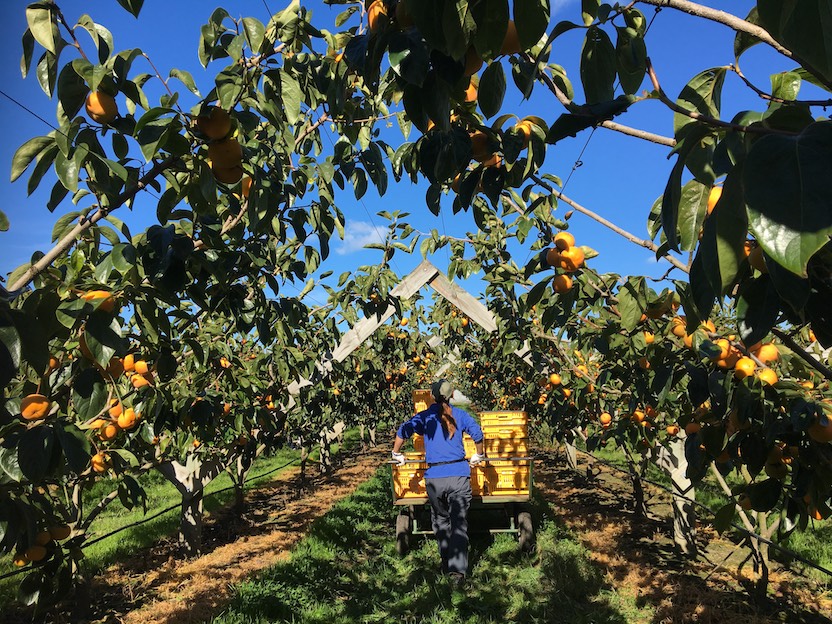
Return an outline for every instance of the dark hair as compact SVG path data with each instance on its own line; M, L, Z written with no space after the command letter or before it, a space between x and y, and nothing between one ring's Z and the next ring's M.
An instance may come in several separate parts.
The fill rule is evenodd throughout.
M446 401L438 402L437 403L440 407L440 419L446 438L452 438L457 428L456 422L452 414L452 406Z

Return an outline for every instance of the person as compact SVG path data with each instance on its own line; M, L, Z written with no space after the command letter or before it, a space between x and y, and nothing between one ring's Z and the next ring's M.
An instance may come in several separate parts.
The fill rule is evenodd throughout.
M448 574L453 584L458 587L464 584L468 566L468 525L467 516L472 497L470 478L471 468L485 460L482 429L472 416L462 409L451 406L450 401L455 389L447 379L441 379L433 384L431 390L434 403L425 410L418 413L399 427L392 450L392 458L399 465L403 465L406 459L400 450L405 441L414 434L423 435L427 468L425 472L425 484L431 508L432 527L438 544L443 573ZM466 461L462 435L464 431L475 441L476 452Z

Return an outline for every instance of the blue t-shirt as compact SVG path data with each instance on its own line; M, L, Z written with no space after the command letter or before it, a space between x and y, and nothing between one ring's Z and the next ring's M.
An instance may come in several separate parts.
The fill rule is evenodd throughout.
M427 464L464 459L465 455L462 433L466 433L476 442L482 441L483 433L478 423L464 410L452 406L452 415L456 422L457 428L452 437L447 439L440 420L441 406L436 402L427 409L418 413L399 427L397 434L401 439L408 439L415 433L424 437ZM436 478L456 476L470 477L471 471L469 464L464 460L453 463L430 467L425 472L425 478Z

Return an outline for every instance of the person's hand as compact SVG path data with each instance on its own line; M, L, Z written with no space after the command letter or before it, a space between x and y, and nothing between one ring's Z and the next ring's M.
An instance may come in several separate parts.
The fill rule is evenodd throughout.
M402 466L406 463L406 459L403 453L392 452L391 454L393 461L395 461L398 466Z
M476 466L480 464L485 458L485 454L481 455L475 452L470 458L469 461L470 466Z

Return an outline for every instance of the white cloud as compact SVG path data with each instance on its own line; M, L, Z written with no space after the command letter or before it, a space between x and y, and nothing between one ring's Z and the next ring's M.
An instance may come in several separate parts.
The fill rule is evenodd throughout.
M387 233L387 228L376 226L370 223L361 221L351 221L346 225L344 241L336 247L335 252L339 255L344 255L359 251L365 247L365 245L373 243L383 243Z

